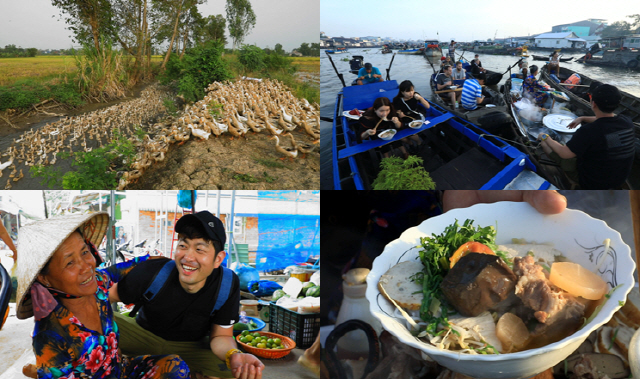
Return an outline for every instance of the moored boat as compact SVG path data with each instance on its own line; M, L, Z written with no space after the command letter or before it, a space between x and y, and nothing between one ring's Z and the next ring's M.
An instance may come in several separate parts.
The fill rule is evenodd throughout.
M580 75L580 86L574 86L571 90L569 86L561 85L552 80L545 65L541 70L541 77L551 86L557 90L563 91L573 100L582 104L585 108L590 109L587 92L593 80L587 76L579 73L562 66L560 68L560 74L558 78L563 82L568 78L574 74ZM624 91L620 91L622 98L620 104L613 113L622 114L626 116L634 122L640 123L640 98L632 95Z
M429 172L438 189L542 189L555 188L535 173L536 168L525 154L507 143L490 135L487 131L447 111L436 104L431 104L431 108L425 110L426 114L424 123L416 129L409 128L399 131L389 140L366 140L359 144L355 130L356 120L349 118L348 110L357 109L364 110L371 106L376 98L382 96L392 99L398 92L398 84L394 79L362 86L344 87L337 96L334 113L333 126L333 163L334 189L372 189L372 183L379 173L381 157L378 147L417 134L423 142L417 155L423 159L425 170Z
M509 106L516 130L517 137L519 141L518 147L529 156L533 163L538 167L540 175L560 189L573 189L577 185L567 177L561 167L544 154L539 145L537 138L540 133L545 133L549 135L555 140L564 144L570 140L577 129L568 129L562 125L571 119L582 116L593 116L594 114L589 104L568 96L563 92L558 91L554 93L559 102L554 104L551 111L538 112L531 107L526 101L522 101L522 79L516 79L512 77L505 82L503 91L506 102ZM638 161L640 154L640 124L635 122L636 146L636 159L626 183L625 188L632 189L640 189L640 165ZM553 117L548 118L547 116L555 116L559 120L564 119L563 122L555 122Z
M441 57L443 54L438 40L425 40L424 45L424 50L423 52L426 57Z
M535 61L549 61L549 57L547 56L532 55L532 59ZM565 58L559 57L560 62L566 62L570 61L574 59L573 57Z
M406 49L398 50L397 52L398 54L413 55L422 55L424 49L419 49L415 48L417 49Z

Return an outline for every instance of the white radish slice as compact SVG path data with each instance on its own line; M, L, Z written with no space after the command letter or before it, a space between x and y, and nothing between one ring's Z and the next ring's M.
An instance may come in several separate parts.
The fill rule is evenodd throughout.
M589 300L598 300L607 292L607 284L596 274L576 263L570 262L556 262L552 264L549 280L555 285L573 295L582 297Z

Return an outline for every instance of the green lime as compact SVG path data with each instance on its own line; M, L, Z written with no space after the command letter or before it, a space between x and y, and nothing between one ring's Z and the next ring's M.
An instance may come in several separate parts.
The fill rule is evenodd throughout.
M277 345L281 345L282 343L281 339L279 338L275 338L273 342Z
M251 335L248 335L244 338L249 342L250 342L255 338Z
M266 345L263 343L261 343L257 345L257 347L262 349L266 348Z
M246 343L248 342L246 337L241 337L240 340L241 341L239 342Z
M272 348L273 346L273 344L272 343L268 343L266 344L267 348Z
M273 344L274 342L274 340L270 338L268 339L267 340L268 345L269 344Z
M253 334L254 339L256 337L261 337L260 333L256 332L254 333Z
M249 334L250 332L247 330L243 330L241 333L242 336L245 336Z

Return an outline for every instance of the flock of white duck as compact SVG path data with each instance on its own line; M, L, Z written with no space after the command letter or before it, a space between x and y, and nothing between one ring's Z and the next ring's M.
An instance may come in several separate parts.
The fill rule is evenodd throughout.
M75 117L66 117L35 130L27 131L0 155L0 178L6 168L11 169L5 189L11 189L11 181L16 182L24 176L23 169L17 170L16 164L35 165L54 165L61 151L74 152L82 151L89 152L94 148L103 146L114 140L116 130L125 138L135 139L138 150L134 162L130 163L131 170L122 173L117 189L123 189L130 183L141 177L145 170L153 164L164 160L170 145L177 142L181 143L192 137L205 140L213 134L217 137L227 133L233 138L247 138L247 133L269 133L275 141L275 150L285 158L291 159L313 152L319 145L319 111L305 99L300 100L294 97L286 86L276 80L240 80L233 82L214 82L208 87L206 96L194 104L187 106L180 117L167 117L162 123L148 124L164 110L163 93L154 85L144 90L139 98ZM141 141L136 135L136 125L142 126L147 133ZM298 127L306 141L296 139L291 132ZM280 145L290 139L291 146Z

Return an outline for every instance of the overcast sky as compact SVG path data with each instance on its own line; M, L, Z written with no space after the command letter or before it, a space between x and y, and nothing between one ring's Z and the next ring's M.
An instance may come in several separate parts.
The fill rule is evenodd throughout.
M256 16L256 24L243 43L256 44L260 47L275 47L275 43L280 43L285 50L289 51L300 46L304 42L310 43L319 41L319 0L252 0L252 7ZM11 43L24 48L35 47L41 49L51 48L52 49L69 48L74 45L71 36L71 31L67 30L65 22L59 19L59 9L51 5L51 0L0 0L0 44L1 48ZM226 0L209 0L206 4L201 5L199 9L204 16L220 14L226 16L225 8ZM228 39L230 47L231 39Z
M518 1L496 0L404 0L400 1L380 0L321 0L320 28L327 36L348 37L375 36L419 40L427 38L437 38L441 41L456 39L462 41L493 38L497 30L497 38L503 37L532 35L550 31L552 26L594 18L606 19L610 24L616 21L632 21L625 16L640 12L640 7L636 1L622 0L583 0L577 1L555 0Z

